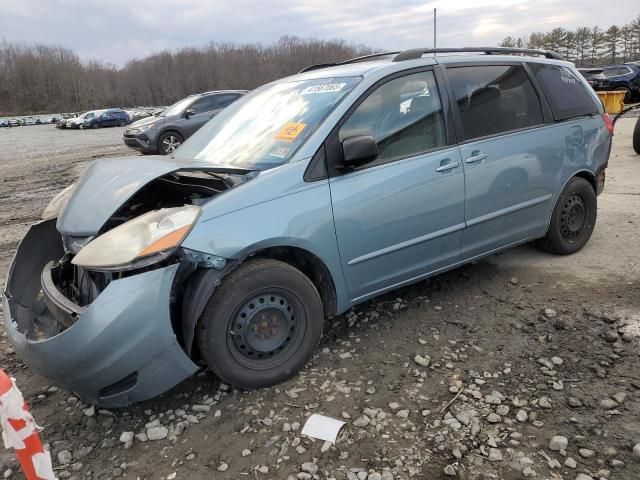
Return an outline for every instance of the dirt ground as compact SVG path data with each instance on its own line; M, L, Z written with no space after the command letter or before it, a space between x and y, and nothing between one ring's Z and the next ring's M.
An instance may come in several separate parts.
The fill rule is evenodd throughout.
M204 371L160 398L122 410L95 410L29 372L11 350L4 334L0 340L0 364L17 379L50 447L59 478L104 479L123 476L134 479L340 479L378 480L459 478L508 480L526 478L579 480L600 479L640 479L640 457L633 454L633 447L640 442L640 157L630 148L634 118L618 121L605 190L599 198L598 221L592 240L579 254L557 258L525 245L363 304L328 324L318 352L298 376L277 388L248 392L231 390ZM0 130L0 273L3 277L19 240L56 191L71 183L93 157L129 153L121 144L121 129L64 132L45 126ZM308 415L319 413L346 421L335 445L323 444L299 433ZM0 453L0 471L7 478L22 478L10 452ZM553 436L566 437L554 441L562 450L549 449ZM151 441L150 431L166 438Z

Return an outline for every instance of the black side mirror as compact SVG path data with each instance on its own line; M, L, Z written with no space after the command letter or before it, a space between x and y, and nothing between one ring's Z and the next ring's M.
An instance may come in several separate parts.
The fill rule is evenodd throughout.
M378 148L376 143L372 136L363 136L355 136L347 138L342 142L343 154L344 157L343 164L350 167L357 167L373 161L378 157Z
M193 109L187 109L185 112L185 118L188 118L196 114L196 111Z

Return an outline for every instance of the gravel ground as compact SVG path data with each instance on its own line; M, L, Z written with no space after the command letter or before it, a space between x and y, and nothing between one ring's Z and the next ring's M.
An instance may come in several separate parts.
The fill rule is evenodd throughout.
M579 480L640 478L640 431L640 290L639 285L640 159L631 148L631 132L636 119L621 119L617 124L605 191L599 198L598 224L588 246L571 257L553 257L526 245L365 303L329 323L317 354L297 377L279 387L250 392L232 390L205 371L158 399L123 410L96 410L27 371L2 336L0 340L0 364L16 377L49 445L59 478L102 479L121 477L145 479L338 479L380 480L457 478L512 480L526 478ZM0 199L0 271L3 276L16 244L55 192L71 182L93 156L124 154L119 129L61 132L51 127L33 128L0 131ZM346 421L335 445L312 440L299 432L311 413L320 413ZM22 478L10 453L0 453L0 472L8 478Z

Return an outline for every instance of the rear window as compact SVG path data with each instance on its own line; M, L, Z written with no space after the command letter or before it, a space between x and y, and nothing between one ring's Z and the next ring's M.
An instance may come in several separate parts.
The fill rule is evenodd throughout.
M614 67L612 68L608 68L604 69L603 73L607 78L624 75L631 73L631 69L628 67Z
M601 113L603 108L596 101L588 89L582 82L570 69L565 66L531 63L530 66L544 94L548 101L555 120L563 120L580 116Z
M448 68L447 72L458 106L466 140L492 135L543 124L543 117L539 99L523 68L519 66L506 66L480 66Z

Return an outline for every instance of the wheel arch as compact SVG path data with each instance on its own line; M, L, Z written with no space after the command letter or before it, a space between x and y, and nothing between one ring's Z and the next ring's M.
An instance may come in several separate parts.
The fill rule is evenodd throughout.
M582 178L586 180L591 186L594 190L594 193L597 193L597 188L596 177L591 171L584 169L574 172L572 176L568 176L566 180L556 194L552 204L547 214L546 225L542 236L544 236L548 230L551 224L551 220L553 213L562 193L573 178Z
M595 175L591 172L587 170L581 170L575 174L571 177L569 179L565 184L563 187L564 188L569 181L573 178L578 177L587 180L597 194L597 186L596 179Z
M185 137L183 133L175 127L171 126L172 127L167 127L162 130L157 134L155 142L156 143L156 147L160 152L160 140L162 136L168 133L173 133L179 135L182 139L184 142L185 138Z
M183 291L180 309L180 329L185 350L188 355L192 355L195 342L196 330L197 325L207 303L216 289L230 272L240 267L242 263L254 258L264 258L278 260L288 264L301 271L313 284L319 292L322 302L325 318L331 318L337 314L338 304L337 292L334 280L329 269L318 256L303 248L289 245L280 245L257 248L247 253L240 260L230 260L223 270L199 268L186 279L182 287Z

